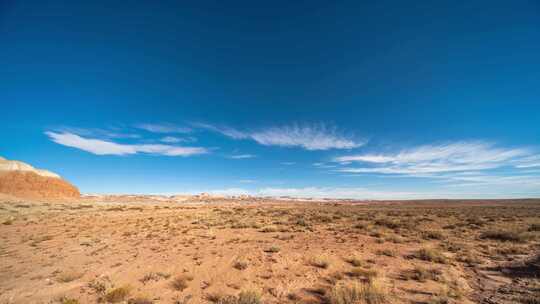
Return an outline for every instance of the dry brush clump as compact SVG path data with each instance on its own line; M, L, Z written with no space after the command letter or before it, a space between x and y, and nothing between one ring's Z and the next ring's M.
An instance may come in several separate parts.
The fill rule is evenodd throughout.
M314 256L313 256L309 259L308 264L315 267L323 269L327 269L329 267L330 263L328 257L324 255L316 255Z
M105 294L105 298L107 302L112 303L118 303L123 301L127 298L131 291L131 288L128 286L121 286L123 287L118 287L110 290Z
M177 276L171 281L170 285L174 290L178 291L182 291L188 287L188 282L193 280L193 277L189 275L182 274Z
M439 281L441 280L442 272L440 269L436 268L428 268L417 265L412 269L403 272L403 275L404 279L409 280L415 280L421 282L425 282L428 280Z
M328 298L328 302L331 304L358 304L362 303L371 304L383 304L389 302L389 295L382 283L383 282L376 280L378 281L371 281L364 283L360 283L355 281L351 282L341 282L334 286L330 292Z
M234 261L232 267L238 270L244 270L248 268L248 263L246 261L239 259L238 259Z
M229 295L225 295L217 293L212 293L207 295L206 298L207 301L217 304L262 304L262 298L259 292L251 290L246 290L240 292L237 296Z
M449 262L448 259L443 253L436 249L432 248L422 248L413 254L413 257L417 258L421 260L443 264L447 264Z
M523 243L528 241L529 237L528 235L523 232L516 231L510 230L489 230L484 232L480 235L481 240L482 239L487 239L500 241L507 242L516 242Z

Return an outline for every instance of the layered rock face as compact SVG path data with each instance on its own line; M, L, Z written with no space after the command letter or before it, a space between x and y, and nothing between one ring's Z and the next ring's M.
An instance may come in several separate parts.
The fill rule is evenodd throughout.
M0 193L25 198L33 198L38 199L43 198L47 199L64 198L78 198L80 195L79 191L75 186L64 180L58 175L52 172L35 168L23 162L17 161L11 161L0 157Z

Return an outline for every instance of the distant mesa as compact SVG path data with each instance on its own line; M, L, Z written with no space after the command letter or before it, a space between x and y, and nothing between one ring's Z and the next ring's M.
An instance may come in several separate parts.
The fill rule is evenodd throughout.
M74 186L60 177L58 174L45 170L37 169L30 165L20 161L10 160L0 157L0 193L23 198L42 199L71 198L76 198L80 197L79 190Z

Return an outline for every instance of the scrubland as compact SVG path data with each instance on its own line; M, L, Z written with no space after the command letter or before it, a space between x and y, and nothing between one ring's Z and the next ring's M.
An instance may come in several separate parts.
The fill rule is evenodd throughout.
M380 304L385 303L520 303L529 304L540 303L540 200L363 202L298 202L269 199L245 200L225 199L176 203L164 201L95 200L85 199L67 202L26 202L5 199L0 205L0 303L129 303L138 304L161 303L181 304L190 303L241 304L274 303Z

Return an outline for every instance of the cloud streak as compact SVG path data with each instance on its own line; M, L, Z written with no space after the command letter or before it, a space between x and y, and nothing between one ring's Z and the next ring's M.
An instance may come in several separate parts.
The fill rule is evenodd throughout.
M199 123L194 126L216 132L236 140L245 139L250 139L262 145L269 146L294 147L299 147L308 150L350 149L359 147L365 144L365 141L356 141L341 134L334 128L330 128L323 125L295 125L274 127L253 131L242 131L229 127L224 127Z
M235 159L246 159L255 158L256 156L257 155L249 154L236 154L238 155L233 155L228 158Z
M529 150L521 148L510 149L504 148L499 148L490 143L475 141L458 142L435 145L426 145L402 151L398 153L390 154L367 154L340 156L334 159L335 162L348 164L352 162L362 164L362 167L347 167L338 169L339 172L358 173L402 174L409 175L426 174L450 172L471 171L476 171L492 169L509 166L532 153Z
M158 144L122 144L100 139L94 139L82 137L76 134L65 132L54 132L48 131L44 133L54 142L58 144L78 149L98 155L129 155L141 153L158 155L173 156L188 156L208 153L207 149L200 147L186 147Z
M175 133L186 134L184 133L189 133L193 130L191 128L183 127L172 124L166 123L157 124L143 123L145 124L141 124L135 125L136 128L144 130L149 132L156 133L161 133L165 134L167 133L171 134Z

